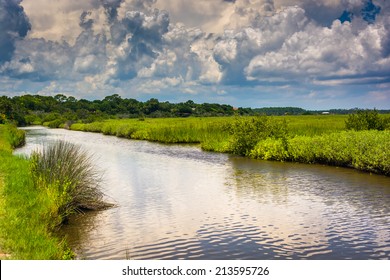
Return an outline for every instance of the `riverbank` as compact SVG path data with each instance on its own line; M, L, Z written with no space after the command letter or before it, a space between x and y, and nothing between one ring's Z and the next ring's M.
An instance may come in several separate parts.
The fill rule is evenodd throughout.
M0 125L0 240L0 259L67 259L72 258L73 254L64 241L55 235L56 228L58 224L57 214L59 206L51 198L48 192L36 188L33 182L30 166L30 162L24 158L12 155L12 150L16 147L24 143L24 132L19 130L14 127L6 125Z
M361 131L345 130L345 121L348 116L285 116L283 117L242 117L190 118L142 119L110 120L85 124L77 123L72 125L69 129L81 131L95 132L133 139L153 141L164 143L198 143L202 149L209 151L237 154L257 159L311 163L316 163L346 167L350 167L360 170L390 176L390 131Z

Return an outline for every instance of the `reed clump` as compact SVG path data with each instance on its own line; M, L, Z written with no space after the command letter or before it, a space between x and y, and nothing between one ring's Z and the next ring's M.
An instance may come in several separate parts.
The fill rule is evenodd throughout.
M101 176L94 166L92 157L78 145L64 141L57 141L52 144L45 147L42 150L34 152L31 157L31 171L34 184L39 189L45 190L54 200L58 207L58 215L62 220L66 220L69 215L73 213L85 210L98 210L107 208L113 205L104 201L104 195L100 188Z

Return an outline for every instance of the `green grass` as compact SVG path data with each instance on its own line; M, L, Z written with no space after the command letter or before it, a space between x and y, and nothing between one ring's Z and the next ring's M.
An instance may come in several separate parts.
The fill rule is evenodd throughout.
M73 124L71 127L72 130L95 132L99 132L108 135L114 135L121 137L132 139L153 141L165 143L187 143L200 144L206 150L210 150L222 152L227 152L227 147L229 139L229 133L226 125L233 119L228 117L211 117L209 118L175 118L153 119L137 120L139 119L113 120L109 120L87 124Z
M324 134L341 131L345 129L345 122L349 116L345 115L303 115L301 116L289 116L275 117L275 119L284 119L287 123L290 136L294 136L298 135L305 136L311 136Z
M30 164L29 160L12 154L12 148L24 141L24 134L19 132L13 127L0 125L0 254L1 258L16 259L67 259L73 256L71 252L64 241L55 234L59 220L57 213L59 205L55 203L55 193L38 189L34 183L31 173Z
M165 143L196 143L201 145L202 149L210 151L223 152L232 152L233 150L231 146L232 136L229 132L231 125L236 122L236 117L211 117L209 118L174 118L146 119L142 121L137 119L109 120L86 124L76 123L71 126L72 130L86 131L91 132L99 132L108 135L112 135L132 139L155 141ZM345 127L344 123L348 116L328 115L322 116L291 116L269 117L269 119L279 122L286 121L288 128L288 132L290 137L298 135L310 136L340 131L342 131ZM249 120L254 117L241 117L238 119Z
M346 131L345 123L348 118L347 115L310 115L306 116L288 116L266 117L239 117L187 118L171 118L138 120L134 119L120 120L109 120L87 124L75 123L70 128L74 130L96 132L128 138L162 142L167 143L198 143L204 150L239 154L259 159L313 163L323 163L333 165L352 167L361 170L389 175L389 169L390 160L388 155L390 139L389 131L380 132L375 130L358 132Z

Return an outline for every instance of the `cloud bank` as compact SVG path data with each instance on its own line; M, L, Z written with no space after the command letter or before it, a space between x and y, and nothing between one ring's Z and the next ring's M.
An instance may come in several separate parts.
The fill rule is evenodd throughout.
M306 107L331 106L333 101L336 108L348 104L362 107L390 107L390 6L387 0L322 0L318 1L298 0L195 0L90 0L86 1L66 0L53 1L45 0L0 0L0 84L6 94L30 92L50 94L59 92L82 97L96 98L113 93L142 98L154 95L173 100L197 99L201 101L218 101L264 106L282 106L296 102L298 97Z

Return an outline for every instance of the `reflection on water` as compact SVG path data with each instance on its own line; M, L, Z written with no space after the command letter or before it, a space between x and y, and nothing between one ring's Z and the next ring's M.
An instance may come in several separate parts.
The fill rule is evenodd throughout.
M207 153L194 146L163 145L141 141L134 141L96 134L59 130L40 129L29 130L26 146L16 152L28 154L44 143L60 138L82 145L93 154L98 168L104 171L104 192L118 204L117 208L99 212L89 212L72 218L63 231L70 243L78 253L80 258L93 259L321 259L390 259L390 178L362 173L348 169L322 166L258 161L215 153Z

